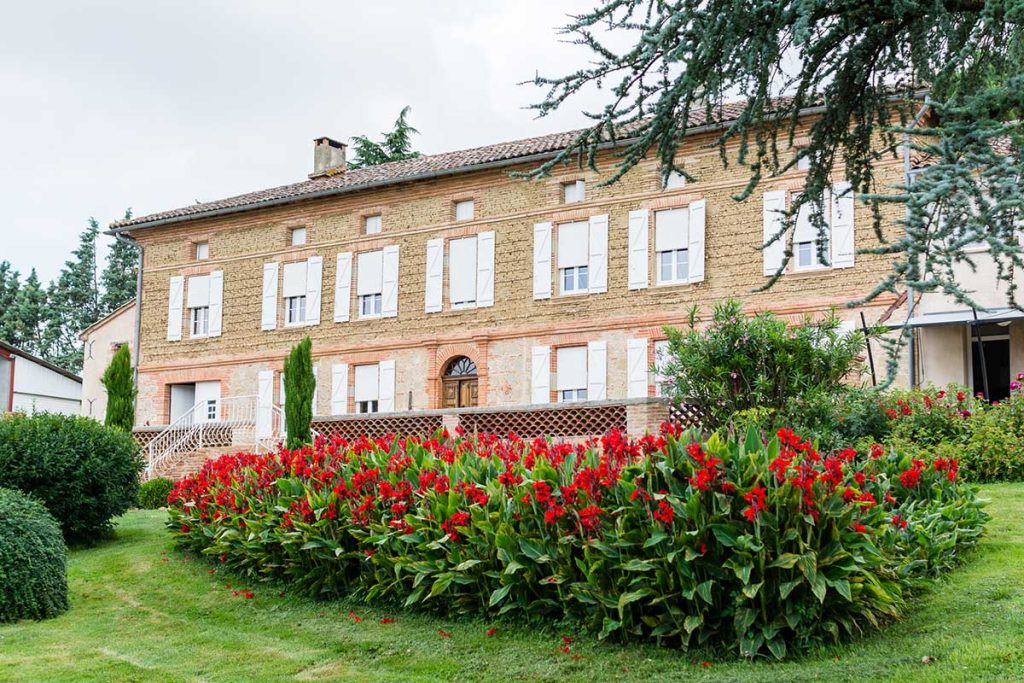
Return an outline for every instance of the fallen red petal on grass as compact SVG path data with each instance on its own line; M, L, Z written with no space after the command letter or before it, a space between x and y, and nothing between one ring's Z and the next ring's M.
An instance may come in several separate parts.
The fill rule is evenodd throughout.
M562 638L562 642L567 645L571 644L573 642L573 638L572 637L563 635Z
M574 655L572 655L572 661L579 661L583 658L582 655L576 654Z
M494 627L492 627L486 630L485 634L488 638L489 637L493 636L496 632L498 630Z
M562 653L567 654L569 653L571 649L570 645L561 645L559 649Z
M451 633L444 630L439 630L438 633L440 637L445 638L449 638L451 637Z
M701 666L704 668L710 668L711 666L711 662L706 660L701 662Z
M390 624L394 623L394 619L389 617L385 617L380 619L379 623L382 624Z

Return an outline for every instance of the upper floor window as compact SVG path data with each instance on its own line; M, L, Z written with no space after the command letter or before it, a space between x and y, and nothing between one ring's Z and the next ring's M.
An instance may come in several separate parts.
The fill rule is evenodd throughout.
M360 309L360 318L380 317L382 313L383 273L383 250L360 253L358 257L357 292Z
M195 260L205 260L209 258L209 246L208 242L204 241L195 243Z
M209 335L210 305L210 275L190 276L187 281L187 305L189 310L190 332L190 337L204 337Z
M828 249L828 242L826 238L823 243L818 230L812 223L811 216L814 207L809 203L805 203L799 210L794 227L793 238L793 244L795 255L795 262L794 269L799 270L808 270L820 268L824 266L820 257L819 245L824 249ZM825 206L826 220L828 220L828 206ZM796 200L800 195L796 193L792 196Z
M684 283L689 281L689 208L677 208L655 212L655 249L657 262L658 284Z
M295 228L290 231L290 242L292 246L298 246L306 244L307 240L307 232L306 228L303 227L299 228Z
M458 221L472 220L474 217L474 200L462 200L455 202L455 220Z
M573 203L585 201L585 180L577 180L562 184L563 203Z
M557 364L556 371L557 379L558 401L563 402L583 401L587 399L587 346L575 346L558 348L556 356Z
M285 325L302 325L306 323L307 271L307 261L288 263L284 265L283 297L285 304Z
M571 294L587 292L589 287L589 271L588 267L589 245L589 222L585 221L571 222L558 225L558 252L557 256L560 286L562 294Z
M368 235L377 234L382 231L382 216L379 214L364 217L364 234Z
M679 171L672 171L664 182L664 190L674 189L681 188L686 186L686 177Z
M453 240L449 244L449 295L452 308L472 307L476 305L477 293L477 236Z

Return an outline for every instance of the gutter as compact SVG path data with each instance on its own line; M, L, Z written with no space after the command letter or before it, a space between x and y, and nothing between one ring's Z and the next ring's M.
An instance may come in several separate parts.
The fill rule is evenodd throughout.
M428 180L464 173L499 168L548 159L564 150L560 149L545 152L476 164L471 164L391 179L383 179L350 186L328 188L313 192L209 210L181 216L173 216L109 229L105 234L117 236L135 229L148 228L232 214L309 200L325 198L357 191L367 190L409 182ZM734 121L724 121L686 129L686 136L722 130ZM626 145L637 138L625 138L599 144L596 149L607 149ZM828 108L824 105L802 109L798 115L805 116L823 113Z

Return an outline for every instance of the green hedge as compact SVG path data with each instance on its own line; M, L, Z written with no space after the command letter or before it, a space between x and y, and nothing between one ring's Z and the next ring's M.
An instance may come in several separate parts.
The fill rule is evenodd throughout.
M166 506L168 497L173 487L173 481L165 477L158 477L144 482L141 486L139 496L139 507L143 509L157 509Z
M0 488L0 622L16 621L20 619L46 619L64 612L68 607L66 572L66 549L59 525L42 504L18 491Z
M0 487L14 488L30 494L42 502L60 524L66 540L75 542L92 541L112 528L112 518L123 513L137 503L139 490L139 476L144 466L137 443L130 434L104 426L90 418L44 413L28 416L15 414L0 418Z

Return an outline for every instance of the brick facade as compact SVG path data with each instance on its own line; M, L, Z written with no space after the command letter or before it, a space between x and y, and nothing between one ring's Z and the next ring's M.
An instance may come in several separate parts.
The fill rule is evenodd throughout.
M770 291L756 292L767 280L762 271L762 189L801 189L800 170L769 181L745 203L732 200L748 179L744 169L734 164L723 170L716 149L702 149L709 139L696 136L686 142L679 159L698 182L679 189L662 190L656 164L645 161L611 187L597 187L603 175L575 170L540 181L512 179L509 171L531 169L530 164L462 173L225 215L159 226L132 228L132 235L145 246L138 425L168 423L169 383L220 380L222 396L255 395L259 370L280 370L287 350L308 333L313 341L314 364L320 364L317 416L331 414L330 366L338 362L353 365L395 359L395 410L440 408L441 372L451 357L468 355L478 367L480 404L486 407L530 403L531 347L550 346L553 372L556 347L607 341L607 398L626 397L626 339L663 339L662 326L684 324L691 306L700 306L704 316L715 302L740 297L751 311L770 309L788 316L816 315L868 293L889 269L888 257L857 254L855 267L786 274ZM628 214L632 210L683 207L701 198L706 201L705 280L695 284L656 285L653 220L648 265L652 285L640 291L627 288ZM552 258L553 296L545 301L533 299L533 224L552 221L557 236L558 224L600 214L608 214L608 292L560 297ZM483 231L495 231L494 306L451 311L446 263L442 313L425 313L426 240L473 235ZM353 281L350 321L333 322L336 253L378 250L391 244L400 246L398 317L360 320ZM324 258L320 325L284 328L280 295L277 330L260 331L263 264L295 262L316 255ZM187 328L180 341L166 341L170 277L206 273L216 270L224 272L222 336L190 340ZM859 204L855 212L855 239L858 249L874 242L869 209ZM576 179L586 180L586 201L569 205L561 203L561 183ZM882 184L899 182L903 171L897 159L879 161ZM475 218L455 223L454 200L473 199ZM365 216L381 214L384 231L375 235L361 235ZM865 311L871 325L894 299L883 297ZM307 227L307 244L290 247L289 230ZM209 260L194 261L194 242L209 242ZM885 208L894 231L900 208ZM349 409L351 413L353 373L349 373ZM604 155L600 163L605 169L614 161Z

